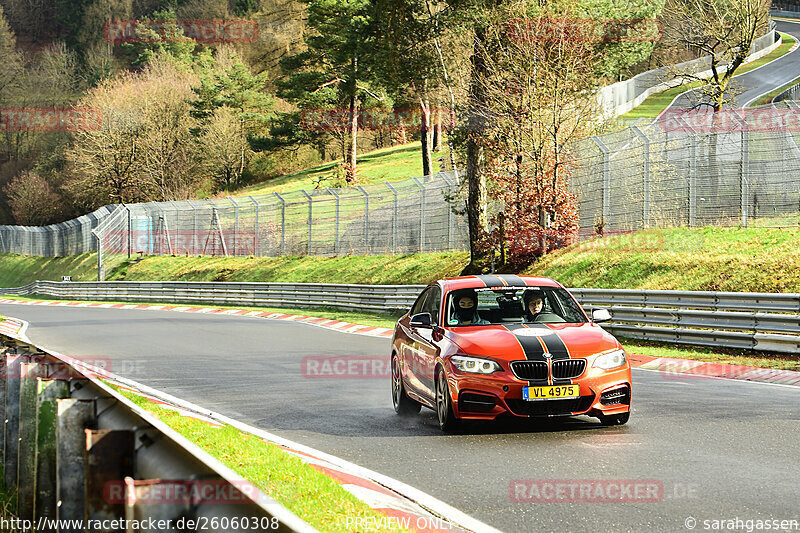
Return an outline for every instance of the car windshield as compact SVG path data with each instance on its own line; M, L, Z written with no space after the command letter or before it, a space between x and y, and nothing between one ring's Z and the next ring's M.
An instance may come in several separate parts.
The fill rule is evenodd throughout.
M519 323L555 324L562 323L584 323L588 320L580 307L565 289L554 287L505 287L501 289L462 289L451 291L448 296L446 304L446 326L471 326Z

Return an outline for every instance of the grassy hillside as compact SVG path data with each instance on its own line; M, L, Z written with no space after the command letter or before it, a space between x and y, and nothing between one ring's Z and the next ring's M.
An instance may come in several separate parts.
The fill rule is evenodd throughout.
M605 238L578 244L556 252L526 270L525 273L554 277L567 286L578 287L771 292L800 292L800 228L785 229L765 228L705 228L697 229L676 228L641 231L627 235Z
M361 185L386 181L396 181L412 177L419 177L423 175L420 142L415 142L365 153L360 155L358 159L358 178ZM335 174L342 160L336 160L260 183L235 191L232 195L249 195L278 193L292 191L300 189L314 189L321 178L332 178ZM434 170L439 171L438 161L443 156L439 153L433 153ZM322 187L334 185L323 183Z
M12 254L0 254L0 287L14 287L21 286L36 280L61 280L62 275L71 275L74 281L90 281L96 279L96 254L87 254L58 258L50 258Z
M523 273L553 277L568 286L579 287L772 292L800 292L800 228L781 229L769 228L673 228L639 232L580 243L554 253L526 269ZM387 284L424 284L439 278L458 275L468 262L468 254L462 252L392 256L349 256L334 258L297 257L262 258L182 257L147 257L135 264L125 264L109 273L109 280L267 281ZM72 275L74 280L95 280L95 255L86 254L78 257L48 259L13 255L0 255L0 286L18 286L37 279L60 279L61 275Z
M333 258L287 257L277 258L172 257L149 257L136 264L115 270L109 279L142 280L162 279L192 281L264 281L332 283L387 284L426 284L435 279L458 275L468 261L468 254L460 252L387 256L348 256Z

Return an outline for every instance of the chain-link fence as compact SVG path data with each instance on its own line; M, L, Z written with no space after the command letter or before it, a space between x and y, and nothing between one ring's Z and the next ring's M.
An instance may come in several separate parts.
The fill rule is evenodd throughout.
M582 140L576 151L579 158L570 184L578 197L581 233L589 236L595 231L625 231L650 227L722 225L748 225L755 221L764 226L797 225L800 208L800 130L800 110L794 101L786 102L742 110L727 110L723 116L726 122L707 126L710 114L697 121L696 116L671 113L647 124Z
M0 253L11 253L51 257L82 254L96 250L96 241L91 231L98 227L103 220L121 207L116 205L102 207L91 213L62 223L39 227L25 226L12 226L6 225L0 226Z
M94 232L100 243L100 278L123 258L138 254L161 255L273 256L288 255L336 256L428 252L464 249L468 247L467 226L454 210L450 200L458 195L458 175L452 172L442 172L437 175L394 182L337 189L320 189L228 198L135 204L126 205L112 214Z

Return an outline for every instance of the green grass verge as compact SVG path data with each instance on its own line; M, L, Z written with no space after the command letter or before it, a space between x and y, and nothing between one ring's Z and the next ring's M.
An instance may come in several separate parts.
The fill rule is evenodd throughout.
M677 228L640 231L626 235L598 239L577 244L555 252L525 270L525 274L553 277L568 287L692 290L701 291L766 292L800 292L800 228L728 228L708 227L697 229Z
M108 275L107 279L136 281L155 280L206 281L240 281L381 284L426 284L437 279L458 275L468 263L468 252L447 252L420 254L398 255L323 257L294 256L249 258L235 257L181 257L159 256L147 257L135 264L123 264Z
M357 165L358 181L360 185L390 181L396 181L412 177L419 177L423 175L421 150L420 143L416 142L368 152L359 156ZM279 193L304 189L315 189L317 180L333 176L342 161L336 160L287 175L276 178L235 191L234 195L251 195ZM439 172L438 160L442 154L433 153L434 172Z
M655 118L668 107L677 96L689 90L703 86L703 82L695 82L681 85L650 96L641 104L627 113L619 117L620 121L632 120L640 118ZM783 43L769 54L755 61L745 64L738 69L735 76L739 76L766 64L785 55L795 43L795 39L791 36L782 32Z
M62 275L71 275L74 281L89 281L96 280L96 269L97 257L95 253L56 258L48 257L28 256L16 254L0 254L0 287L15 287L24 285L37 280L61 280Z
M220 428L198 420L185 417L173 410L162 407L142 397L115 387L123 395L139 406L155 415L173 429L220 461L321 532L368 531L362 527L347 522L347 518L368 517L378 520L384 516L371 509L336 482L275 445L226 425Z

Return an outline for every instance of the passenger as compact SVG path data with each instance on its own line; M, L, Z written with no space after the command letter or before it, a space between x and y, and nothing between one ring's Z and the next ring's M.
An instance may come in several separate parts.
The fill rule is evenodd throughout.
M453 325L486 325L491 323L486 320L481 318L477 311L477 296L474 291L470 291L454 296L453 304L453 316L450 323Z
M528 322L534 322L543 310L544 304L542 297L538 294L534 293L530 293L525 296L525 303L526 315L525 320Z

